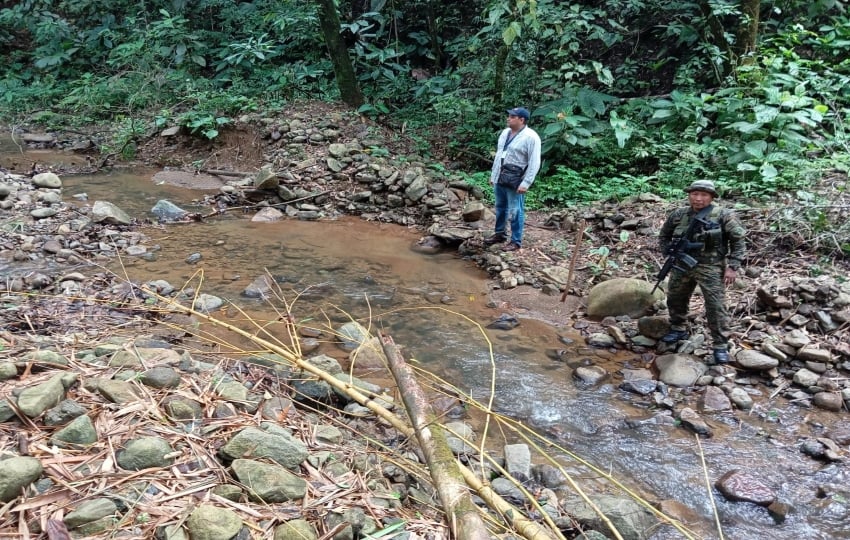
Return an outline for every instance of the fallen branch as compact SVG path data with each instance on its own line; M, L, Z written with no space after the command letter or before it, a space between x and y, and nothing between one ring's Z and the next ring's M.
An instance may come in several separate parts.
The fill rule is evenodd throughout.
M249 205L232 207L227 207L222 209L218 209L201 217L201 219L225 213L230 210L237 210L252 209L262 207L271 207L284 206L306 200L312 199L330 193L329 190L280 203L268 204L258 203L253 205Z
M215 176L221 176L244 177L254 174L249 172L231 171L222 170L206 169L202 169L198 172Z

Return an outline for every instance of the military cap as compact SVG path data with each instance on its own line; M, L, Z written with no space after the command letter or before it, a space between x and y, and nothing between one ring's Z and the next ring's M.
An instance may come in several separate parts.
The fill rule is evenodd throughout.
M684 189L685 193L689 193L693 191L700 191L708 193L715 197L719 196L718 195L714 184L711 180L701 180L694 181L691 185Z

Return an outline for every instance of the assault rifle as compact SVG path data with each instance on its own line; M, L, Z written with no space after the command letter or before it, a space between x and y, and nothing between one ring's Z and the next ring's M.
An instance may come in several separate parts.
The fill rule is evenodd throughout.
M685 252L695 249L701 249L705 243L691 241L696 227L700 225L703 229L711 225L704 219L712 209L711 204L700 211L692 218L686 231L682 236L675 240L667 251L667 258L656 277L656 282L650 294L652 295L671 270L675 269L682 272L686 272L694 268L699 262Z

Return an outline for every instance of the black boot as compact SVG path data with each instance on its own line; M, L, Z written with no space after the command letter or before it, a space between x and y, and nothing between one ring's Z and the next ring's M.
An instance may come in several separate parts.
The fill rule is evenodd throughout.
M661 338L661 341L665 343L675 343L681 340L687 339L689 337L689 333L684 330L672 330Z
M505 242L507 239L505 235L503 234L496 233L484 239L483 242L487 246Z
M715 349L713 352L714 359L716 364L726 364L730 362L730 358L727 350L723 349Z

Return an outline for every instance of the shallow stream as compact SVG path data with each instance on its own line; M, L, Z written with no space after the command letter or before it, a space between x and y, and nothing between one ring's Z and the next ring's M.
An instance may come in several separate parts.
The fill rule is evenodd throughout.
M242 306L259 319L273 320L276 314L261 301L244 298L241 293L250 282L267 272L275 277L293 303L292 314L345 313L387 331L403 349L403 354L484 402L494 387L496 410L534 427L639 490L648 501L678 500L699 513L701 521L689 525L706 538L718 538L699 449L692 434L674 425L635 421L661 413L617 388L617 379L596 388L579 388L566 364L550 359L547 349L569 349L573 359L586 357L615 373L618 367L632 367L631 355L596 355L584 347L580 335L568 327L558 328L525 318L515 330L485 330L494 346L495 368L491 365L488 347L479 330L500 316L501 312L488 306L488 279L478 268L449 252L426 255L410 249L421 234L413 230L350 218L317 222L287 220L274 223L251 223L250 215L235 210L197 223L144 227L154 258L122 257L122 265L111 268L137 281L164 279L176 286L187 284ZM840 417L776 401L748 412L736 411L734 415L705 417L717 435L700 443L712 482L731 469L743 469L760 478L792 507L784 524L775 524L764 508L744 503L730 503L714 492L725 538L738 540L787 539L850 539L850 501L818 496L819 485L848 485L848 467L843 464L823 464L803 455L795 445L801 436L818 436ZM204 193L153 183L153 171L133 170L92 176L64 177L63 200L76 205L108 200L138 219L153 219L150 210L159 199L167 199L189 211L207 214L213 209L197 205ZM754 385L762 393L755 402L765 404L772 389ZM604 485L583 470L578 473L590 485ZM19 156L23 162L47 159L48 154ZM683 538L664 529L651 538ZM202 254L197 265L184 262L193 252ZM562 336L575 340L574 346L563 345ZM72 197L86 192L86 203Z

